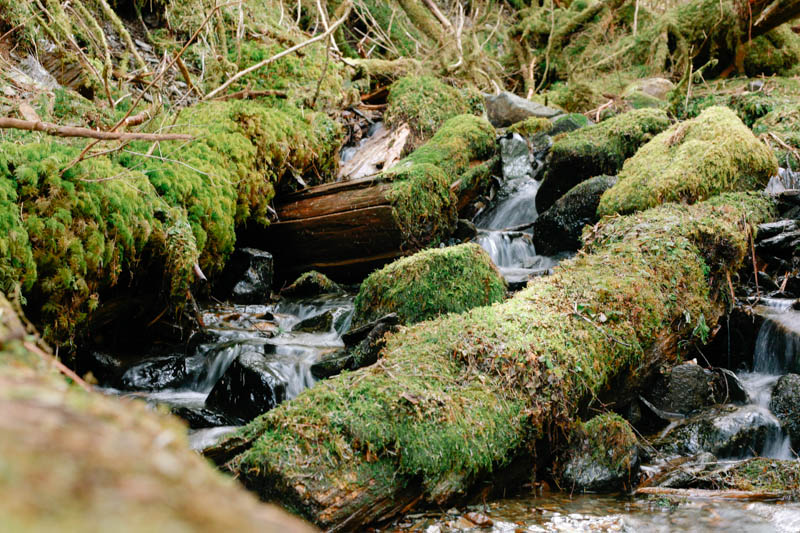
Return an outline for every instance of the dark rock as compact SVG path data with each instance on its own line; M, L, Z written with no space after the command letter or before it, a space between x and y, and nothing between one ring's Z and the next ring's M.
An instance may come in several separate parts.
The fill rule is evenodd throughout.
M637 439L629 424L617 414L604 414L596 417L581 426L572 434L570 446L565 455L566 460L561 475L565 489L583 492L611 492L621 490L634 484L640 467L639 448Z
M779 291L780 287L766 272L760 271L757 274L757 278L760 289L766 291Z
M488 118L494 127L506 127L530 117L552 118L559 115L563 114L563 112L531 101L508 92L503 92L497 95L486 95L484 98Z
M124 364L123 360L116 356L100 351L92 350L80 354L78 363L79 367L77 371L79 375L83 375L90 371L99 384L104 384L114 383L118 381L124 369Z
M738 305L727 316L718 321L722 328L703 351L712 366L723 367L731 369L747 369L752 368L753 358L757 337L764 320L763 316L754 312L747 306Z
M714 396L717 403L728 403L745 404L750 401L745 388L735 373L725 368L717 368L713 371L715 374L713 385Z
M188 423L190 429L196 429L237 425L243 424L243 420L232 418L212 410L200 407L192 407L182 406L172 408L171 412L184 420Z
M688 414L715 403L713 384L715 377L714 373L704 369L696 364L686 363L674 367L665 375L658 379L653 387L645 394L645 398L659 409L669 413Z
M342 340L346 347L353 347L359 344L368 337L371 331L377 326L381 324L384 324L388 326L397 326L400 322L398 315L395 313L390 313L374 321L365 324L359 327L353 329L342 335Z
M342 289L339 285L331 280L326 276L316 271L310 271L303 274L299 277L290 285L281 291L281 294L286 296L303 297L318 296L324 294L341 293Z
M527 141L517 133L514 133L501 138L499 142L501 155L503 179L510 180L531 177L534 173L534 160L532 159L530 149Z
M126 370L120 379L119 387L128 390L157 390L175 388L185 384L189 378L184 357L180 355L162 358L148 359Z
M333 325L334 316L332 311L328 310L323 313L306 318L295 325L291 331L308 332L326 332L330 331Z
M754 455L761 451L768 438L781 431L774 418L762 408L754 405L749 405L742 407L727 406L711 408L687 420L676 427L655 444L656 448L665 454L690 455L708 451L718 457L731 457L736 458Z
M757 237L756 241L759 242L763 240L786 232L790 232L800 230L800 223L796 220L785 219L767 223L761 224L757 227Z
M392 313L349 332L342 337L346 348L327 355L312 365L311 370L313 376L319 379L330 377L340 373L344 370L353 370L374 364L378 360L381 349L385 346L384 335L388 332L396 330L399 320L398 316Z
M217 383L213 387L206 401L206 407L223 412L227 415L245 420L250 420L271 409L286 399L286 383L284 378L275 372L263 354L256 352L241 353L231 364Z
M478 231L474 223L466 219L459 219L457 222L453 237L458 240L464 242L474 239L477 235Z
M269 298L274 272L272 255L268 252L252 248L240 248L235 251L228 263L219 283L219 291L230 291L230 299L235 302L244 304L261 303Z
M586 126L593 125L593 122L588 119L585 115L578 113L572 113L565 115L559 116L552 119L552 127L548 133L552 136L576 130Z
M596 211L602 194L616 183L617 179L613 176L597 176L579 184L571 189L535 221L533 229L533 236L536 252L541 255L552 255L560 251L575 251L581 247L581 234L584 226L594 224L597 220Z
M784 430L790 437L792 445L795 449L800 448L800 375L796 374L788 374L781 377L777 382L773 390L769 406L771 410L781 423Z
M313 376L317 379L325 379L339 374L343 371L351 368L353 360L353 355L349 350L341 349L325 355L313 364L310 369Z

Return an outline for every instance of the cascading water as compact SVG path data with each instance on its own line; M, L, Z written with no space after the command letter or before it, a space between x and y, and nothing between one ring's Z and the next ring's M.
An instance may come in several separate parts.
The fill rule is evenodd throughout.
M527 141L515 134L500 140L504 179L493 205L476 216L475 223L479 230L477 241L487 252L509 283L523 283L533 275L544 273L557 264L557 260L536 254L530 230L531 226L538 216L535 201L540 184L538 180L543 168L543 158L549 149L549 139L542 137L543 141L541 146L534 147L533 156Z

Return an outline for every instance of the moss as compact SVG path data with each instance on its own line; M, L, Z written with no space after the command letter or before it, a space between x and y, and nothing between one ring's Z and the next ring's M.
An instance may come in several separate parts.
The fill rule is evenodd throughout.
M355 301L354 323L362 324L375 320L390 313L397 313L402 323L410 324L435 317L441 314L462 312L477 306L491 304L502 300L506 291L506 284L486 252L476 244L464 244L459 246L427 250L396 261L371 274L362 284Z
M516 133L524 137L528 138L538 133L548 133L554 124L549 119L534 117L530 117L520 122L518 122L509 127L506 131L510 133Z
M637 383L647 376L648 369L676 359L676 341L689 338L699 319L713 325L725 308L719 296L725 277L714 272L735 272L745 259L748 241L741 219L756 224L771 216L771 201L761 196L739 194L692 206L668 205L632 216L605 221L585 252L561 264L554 275L537 280L507 302L427 321L388 336L380 364L330 379L250 423L231 442L238 454L229 465L249 486L283 499L291 499L320 525L330 525L353 515L370 519L370 509L399 500L404 493L418 494L415 483L421 481L426 501L445 502L543 441L552 450L562 429L571 426L576 414L594 397L619 386L616 377L626 375L626 383Z
M780 165L786 168L800 169L800 105L794 103L777 106L754 123L753 132L763 138L772 149Z
M385 121L390 128L406 122L411 127L412 135L411 146L417 147L428 139L450 118L467 113L479 114L483 112L482 99L476 98L473 92L456 89L431 76L406 76L392 84L388 99L388 107L385 114Z
M615 175L622 166L624 161L633 155L639 147L669 126L669 119L664 111L653 109L641 109L622 114L595 125L582 128L555 138L551 153L550 165L537 196L537 208L541 213L545 210L570 189L582 181L601 174Z
M745 73L749 76L770 75L778 75L783 76L797 73L797 65L800 60L800 37L793 32L789 24L784 24L754 39L748 44L744 62Z
M712 468L707 471L695 474L688 488L694 488L720 490L738 490L774 493L776 498L784 498L796 501L800 500L800 464L795 460L780 460L765 458L753 458L737 463L726 469Z
M484 119L469 115L462 115L448 119L429 142L412 153L388 171L382 173L381 178L392 181L393 185L387 194L397 223L402 232L404 250L420 249L430 242L437 242L450 234L456 222L456 199L450 189L451 185L468 172L473 161L491 158L495 151L495 129Z
M753 190L764 186L777 171L776 157L747 128L730 109L715 106L706 110L697 118L676 125L657 136L638 151L634 157L627 161L619 175L617 184L603 194L597 214L627 213L655 206L663 202L678 201L690 203L708 198L724 191Z
M342 288L323 274L312 270L301 275L290 285L281 291L283 295L292 296L298 296L300 297L342 292Z

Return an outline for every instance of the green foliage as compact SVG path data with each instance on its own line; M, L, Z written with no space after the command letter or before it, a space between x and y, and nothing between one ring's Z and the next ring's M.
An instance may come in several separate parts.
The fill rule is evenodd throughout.
M777 106L754 123L753 132L758 135L766 135L766 141L772 149L778 161L779 165L787 168L800 169L800 106L796 103L789 103Z
M538 133L548 133L553 126L553 124L549 119L536 117L530 117L522 121L516 123L505 130L510 133L517 133L522 136L528 138Z
M458 246L426 250L394 262L373 273L363 282L356 298L354 322L360 324L370 322L390 313L397 313L402 323L409 324L436 317L441 314L462 312L477 306L486 305L501 301L505 295L507 285L487 254L478 244L464 244Z
M616 185L604 193L598 208L598 215L633 212L671 201L693 202L705 199L724 191L751 190L761 187L778 171L775 157L765 145L758 140L730 109L712 106L695 119L677 124L654 138L625 163Z
M457 89L432 76L408 76L400 79L391 86L388 101L388 107L385 114L385 120L388 126L393 127L403 123L408 124L412 130L412 145L417 146L426 141L450 118L467 113L478 114L483 113L482 100L474 91Z

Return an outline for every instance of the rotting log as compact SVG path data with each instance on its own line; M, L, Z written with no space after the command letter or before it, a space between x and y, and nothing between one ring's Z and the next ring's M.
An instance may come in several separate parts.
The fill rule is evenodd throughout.
M4 296L0 293L0 463L0 531L79 531L84 532L191 531L202 532L231 531L298 533L314 531L313 527L272 506L263 504L210 466L186 445L185 425L173 417L154 413L142 401L117 399L71 385L52 368L52 356L36 345L35 337L24 328Z
M376 176L307 188L281 197L275 202L278 221L267 228L248 228L240 233L240 242L267 248L276 258L276 271L279 278L286 279L308 270L318 270L340 280L356 280L375 268L400 256L419 250L428 244L448 237L456 221L458 207L464 205L462 198L473 198L488 185L488 180L495 163L495 131L486 120L472 115L461 115L448 120L431 140L395 165Z
M621 387L637 388L657 366L677 361L679 344L694 339L702 323L712 329L725 309L726 274L739 270L747 254L748 232L743 220L753 224L771 218L772 201L760 195L739 193L720 196L695 206L667 205L625 217L608 218L586 235L583 253L562 264L551 277L538 279L507 302L417 324L389 336L378 364L329 379L257 419L215 449L211 456L266 499L284 502L318 524L335 531L354 530L410 507L417 496L423 503L444 505L468 493L481 481L501 479L514 464L543 464L593 400Z

